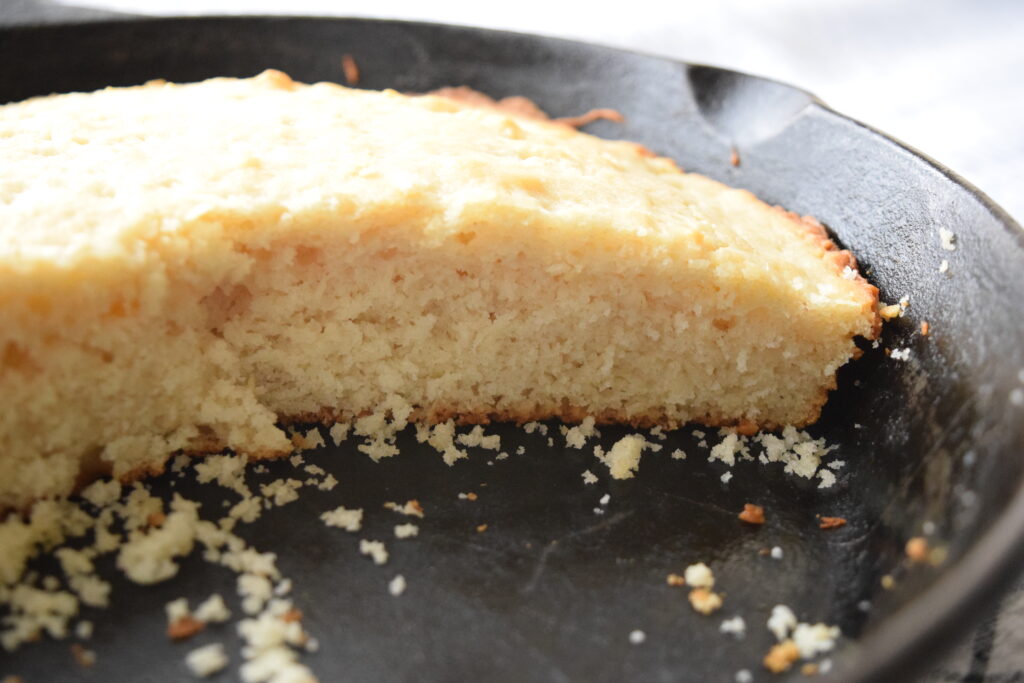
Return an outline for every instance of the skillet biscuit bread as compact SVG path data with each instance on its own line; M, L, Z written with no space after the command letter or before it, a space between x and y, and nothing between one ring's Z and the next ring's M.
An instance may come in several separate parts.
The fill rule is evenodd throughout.
M439 97L353 90L331 84L301 85L272 70L250 80L216 79L184 86L165 83L39 98L0 109L0 507L21 507L38 498L68 494L81 480L106 471L124 479L161 470L169 454L232 448L258 458L287 453L293 446L279 425L290 420L332 421L378 412L397 422L561 419L672 426L687 422L769 428L814 422L840 367L855 354L854 337L874 338L878 333L877 290L858 276L852 256L833 247L821 226L676 166L632 143L602 140L554 123L520 118Z

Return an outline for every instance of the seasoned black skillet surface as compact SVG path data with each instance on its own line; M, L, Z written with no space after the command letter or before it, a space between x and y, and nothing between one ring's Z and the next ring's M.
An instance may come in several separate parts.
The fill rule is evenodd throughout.
M307 456L341 481L332 493L306 489L298 501L270 511L240 532L260 549L278 553L280 569L295 580L295 601L322 649L305 660L324 681L411 680L729 681L743 667L768 680L759 662L774 640L763 625L773 604L789 604L803 621L839 624L845 636L833 676L846 679L903 680L941 654L942 643L965 628L1019 566L1024 518L1024 410L1009 399L1024 383L1024 242L1020 229L985 197L939 166L787 85L722 70L546 38L425 24L325 19L206 18L147 20L7 29L0 33L0 100L164 79L187 82L213 76L249 76L272 66L304 81L342 80L341 54L354 54L362 69L361 87L422 91L446 85L468 85L495 96L526 95L554 115L574 115L593 107L616 107L626 123L597 122L586 130L601 136L635 140L693 170L751 190L766 200L820 219L858 258L888 303L910 295L908 315L887 326L881 346L840 372L840 384L812 432L839 446L833 457L847 462L830 490L755 463L740 463L726 484L721 463L709 463L688 429L670 436L662 453L646 455L636 479L613 482L592 454L501 426L503 450L526 452L492 464L484 451L452 468L406 433L400 456L374 465L349 442ZM19 674L27 681L169 681L189 678L182 659L188 649L217 639L227 643L234 665L213 680L235 680L239 660L234 629L215 626L186 644L172 645L164 637L163 603L184 594L194 603L219 590L238 614L233 574L192 557L173 581L146 588L115 579L112 608L85 613L97 625L90 644L99 661L88 671L74 666L66 643L40 642L0 657L0 674ZM710 619L693 613L682 591L665 586L665 575L698 560L713 566L726 606ZM949 545L949 560L938 569L907 569L902 546L933 523L933 545ZM415 539L394 541L391 526L406 520L380 508L382 501L418 498L428 512ZM364 530L357 536L321 525L317 515L340 504L367 509ZM380 568L357 554L358 538L382 538L392 555ZM770 521L762 528L743 526L735 517L746 501L764 505ZM747 619L747 638L740 642L717 632L722 619L736 615ZM219 489L176 484L215 511L221 504ZM827 533L817 529L816 514L846 517L847 526ZM400 572L410 586L399 599L389 596L386 582ZM956 233L955 252L940 248L939 227ZM256 482L289 474L290 464L277 462ZM888 359L884 349L911 349L907 362ZM785 553L780 561L758 553L777 544ZM606 447L626 431L608 428L601 441ZM584 469L600 474L599 484L583 485ZM647 633L643 645L628 642L634 628ZM681 462L666 455L676 447L691 455ZM602 515L593 510L604 493L611 495ZM170 479L159 478L153 488L171 492ZM884 575L895 577L895 590L880 587ZM458 499L466 490L478 493L476 502ZM734 145L742 164L729 164ZM926 319L932 334L918 334Z

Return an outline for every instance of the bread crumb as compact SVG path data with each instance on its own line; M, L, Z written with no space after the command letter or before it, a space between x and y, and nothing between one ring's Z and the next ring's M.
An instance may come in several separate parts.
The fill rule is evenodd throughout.
M287 479L282 478L261 486L260 490L269 505L283 506L298 499L298 491L302 486L302 482L298 480L289 478Z
M220 594L214 593L197 607L194 614L195 618L206 623L222 623L227 621L231 618L231 613Z
M207 645L194 649L187 654L185 658L186 665L192 674L197 677L207 677L225 668L229 662L222 643L212 643Z
M789 670L792 666L799 658L799 651L795 643L791 640L787 640L772 647L763 660L764 667L773 673L781 673Z
M767 623L767 628L776 638L780 642L786 640L790 632L795 629L798 623L796 616L788 606L779 604L773 607Z
M666 583L670 586L676 587L680 586L684 586L686 583L685 579L683 576L673 573L669 573L666 578Z
M94 651L87 649L79 643L73 643L70 647L71 654L75 661L80 667L87 668L94 666L96 659L96 654Z
M733 618L724 620L720 625L719 631L724 634L731 634L737 639L741 639L745 638L746 628L745 620L740 616L734 616Z
M461 500L477 501L478 497L475 492L470 492L466 493L460 492L457 497Z
M820 480L818 487L819 489L830 488L836 483L837 479L836 475L830 470L822 468L818 471L817 475Z
M75 634L77 638L84 640L90 639L93 635L94 627L93 622L89 621L81 621L76 625Z
M166 633L168 638L174 641L180 641L190 638L201 631L205 628L205 623L197 619L190 615L186 615L177 619L168 625Z
M603 506L605 506L609 504L611 498L610 494L606 493L599 499L599 504Z
M792 633L792 640L797 647L800 655L803 659L809 659L819 654L833 650L836 641L841 635L838 627L821 623L813 624L799 623Z
M922 336L928 336L930 332L930 325L928 321L922 321L920 324L920 332Z
M303 615L302 611L292 606L279 616L282 622L288 623L301 622Z
M671 454L671 458L677 460L686 460L686 454L683 450L679 449L674 449Z
M838 528L844 526L847 522L846 518L838 517L821 516L819 519L819 528L823 530L829 530Z
M358 85L360 78L360 70L357 63L352 55L347 53L342 55L341 60L341 66L346 84L350 86Z
M387 502L382 506L386 509L394 511L407 516L413 516L424 519L425 513L424 509L417 499L408 500L403 506L393 502Z
M745 503L743 511L738 516L741 521L751 524L760 525L765 523L764 507L748 503Z
M481 533L485 532L488 528L488 524L484 523L485 524L481 524L476 527L476 532Z
M630 632L629 637L629 642L635 645L642 644L646 639L646 634L641 630L637 629Z
M696 588L713 588L715 581L713 573L707 565L703 563L696 563L687 567L684 572L684 577L687 584Z
M944 273L948 272L949 268L949 260L943 259L940 264L938 268L938 273Z
M619 440L614 444L609 452L605 454L601 451L600 446L595 447L595 455L606 464L613 478L619 480L632 478L638 469L643 449L646 444L645 438L638 435L628 435Z
M753 676L751 672L747 669L742 669L737 671L734 678L734 683L753 683Z
M879 314L882 319L888 321L899 317L902 312L901 307L897 304L893 304L889 305L883 306L879 309Z
M784 555L782 548L778 546L773 546L770 551L770 556L772 559L781 560Z
M730 149L730 164L732 167L736 167L740 166L741 162L740 156L738 150L734 145Z
M819 671L819 666L815 663L809 662L802 665L800 670L802 675L806 676L810 676L817 675Z
M731 471L727 471L720 476L720 481L723 483L727 483L733 478L733 474Z
M908 559L914 563L923 563L928 559L929 551L928 541L922 537L915 537L908 540L905 546L905 553Z
M405 539L417 536L420 528L416 525L411 523L405 523L407 524L395 525L394 530L395 537L399 539Z
M361 539L359 549L361 554L370 556L376 565L382 565L386 563L389 556L384 544L380 541Z
M351 423L339 423L334 424L329 430L329 436L334 444L338 446L344 441L345 441L351 428Z
M596 435L595 419L589 416L584 418L580 425L569 428L565 433L565 441L567 446L576 449L582 449L588 439Z
M406 581L403 575L399 574L394 577L388 584L388 590L391 596L397 597L401 595L405 592L407 585Z
M942 249L946 251L954 251L956 248L956 235L951 231L945 228L940 227L938 232L939 232L940 241Z
M886 574L881 577L880 582L883 589L888 590L892 590L895 586L895 580L892 575Z
M589 485L594 484L598 482L598 477L595 475L588 469L583 472L582 476L584 484Z
M320 519L329 527L334 527L341 528L350 532L356 532L360 530L363 516L363 509L348 509L343 506L340 506L333 510L325 512L320 515Z
M702 614L709 615L721 608L723 602L720 595L711 591L706 588L695 588L689 594L689 600L693 609Z

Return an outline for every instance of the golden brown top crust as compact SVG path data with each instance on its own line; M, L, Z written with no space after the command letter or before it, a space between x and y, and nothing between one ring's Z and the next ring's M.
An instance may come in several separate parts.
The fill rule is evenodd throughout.
M187 253L194 241L226 240L255 222L281 232L300 222L332 225L342 239L355 239L359 231L396 221L421 226L424 240L452 240L468 229L499 239L528 232L538 248L603 249L630 258L654 259L666 269L709 269L723 285L802 291L805 307L824 307L851 321L850 334L870 336L877 332L876 289L843 268L853 266L852 256L837 250L819 226L703 176L681 172L673 162L631 142L603 140L536 117L536 108L522 98L506 101L517 113L465 105L448 98L350 89L334 84L301 85L277 70L249 79L215 79L185 86L154 81L146 86L46 97L0 108L0 275L0 303L20 299L27 274L66 279L83 270L100 279L117 270L112 265L144 268L150 253Z

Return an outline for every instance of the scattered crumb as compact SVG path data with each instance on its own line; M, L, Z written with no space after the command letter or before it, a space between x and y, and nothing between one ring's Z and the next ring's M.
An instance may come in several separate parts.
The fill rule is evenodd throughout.
M730 149L730 164L732 167L736 167L740 166L741 162L740 156L738 151L736 147L732 146Z
M733 635L736 639L742 639L745 637L746 629L746 625L744 619L740 616L734 616L733 618L724 620L720 625L719 630L721 633Z
M889 353L890 357L894 360L900 360L905 361L909 360L910 355L911 351L909 347L901 349L894 349Z
M401 506L393 502L388 502L384 503L384 508L394 511L407 516L412 516L424 518L425 512L418 500L412 499Z
M186 654L185 661L187 666L192 674L197 677L207 677L225 668L229 662L222 643L213 643L195 649Z
M94 651L87 649L79 643L73 643L70 647L71 654L75 661L80 667L89 668L95 664L96 660L96 655Z
M294 607L292 607L279 616L282 622L289 623L301 622L303 615L302 611Z
M485 524L481 524L476 527L476 532L481 533L485 532L488 528L488 524L484 523Z
M802 675L807 676L811 676L819 674L819 667L817 663L809 662L802 665L800 671Z
M458 499L463 500L475 501L478 499L478 495L474 492L463 493L461 491L458 495Z
M595 447L595 455L605 463L614 479L631 479L638 470L643 449L647 442L641 435L628 435L617 441L605 455L601 450L599 445Z
M406 581L403 575L399 574L394 577L388 584L388 591L392 596L397 597L403 594L406 589L407 585Z
M715 582L713 573L707 565L703 563L697 563L687 567L684 572L684 577L687 584L696 588L705 588L709 589L714 586Z
M588 439L596 435L595 418L588 416L582 421L580 425L568 428L565 433L565 442L568 447L578 449L582 449Z
M891 304L881 307L879 310L879 314L882 319L888 321L899 317L902 312L902 310L899 304Z
M395 525L394 532L395 537L399 539L405 539L417 536L420 528L416 525L411 523L405 523L407 524Z
M946 273L949 269L949 263L947 259L943 259L940 264L938 268L938 273Z
M609 504L611 498L610 494L606 493L599 499L599 504L603 506L605 506Z
M371 557L376 565L382 565L386 563L389 556L384 544L379 541L374 541L361 539L359 549L360 553Z
M350 423L340 423L340 422L333 425L329 430L329 435L331 439L336 446L340 445L347 437L351 427Z
M730 470L721 475L720 480L723 483L727 483L733 478L733 474Z
M756 525L760 525L765 523L765 518L763 506L756 505L749 503L745 503L743 511L739 513L738 518L743 522Z
M683 450L679 449L674 449L671 454L671 458L677 460L686 460L686 454Z
M747 669L743 669L736 672L734 679L735 683L753 683L753 676L751 672Z
M678 574L671 573L666 576L666 583L670 586L677 587L687 585L684 577Z
M944 564L948 557L948 546L936 546L929 551L927 560L930 565L937 566Z
M1009 402L1013 405L1019 407L1024 407L1024 389L1019 388L1015 388L1009 392Z
M776 638L780 642L786 640L790 632L795 629L798 623L796 616L788 606L784 605L777 605L772 608L771 614L767 622L767 628Z
M765 657L763 661L764 666L773 673L781 673L790 669L800 656L799 650L796 645L792 640L787 640L772 647L769 652Z
M956 234L945 228L939 228L939 235L942 249L946 251L954 251L956 248Z
M927 540L922 537L915 537L908 540L905 546L905 553L908 559L914 563L920 563L924 562L928 559L929 547Z
M820 480L818 487L822 489L826 488L830 488L837 482L837 478L833 471L823 468L818 471L817 475Z
M819 518L819 528L825 530L830 530L844 526L847 522L846 518L838 517L833 517L823 516Z
M358 85L360 78L360 70L357 63L352 55L348 54L343 54L341 58L341 66L346 84L352 86Z
M329 527L334 527L341 528L350 532L356 532L360 530L363 516L363 509L348 509L343 506L340 506L333 510L325 512L320 515L320 519Z
M582 477L584 484L589 485L594 484L598 482L598 477L595 475L588 469L582 473Z
M76 625L75 632L76 637L83 640L91 639L95 627L91 621L81 621Z
M928 336L930 332L930 325L928 321L922 321L920 325L920 332L922 336Z
M186 615L177 619L168 625L166 633L168 638L174 641L179 641L188 639L201 631L205 628L205 623L197 619L190 615Z
M823 623L811 624L799 623L793 632L792 639L798 649L800 656L804 659L809 659L820 654L834 649L836 640L841 636L838 626L829 626Z
M770 556L772 559L781 560L784 555L782 548L778 546L773 546L770 552Z
M892 590L895 586L895 579L891 575L887 574L881 577L880 583L882 587L886 590Z
M220 594L215 593L197 607L194 614L195 618L205 623L221 623L230 620L231 613Z
M646 634L641 630L636 629L629 633L629 642L635 645L642 644L646 639Z
M706 588L695 588L690 592L688 597L692 607L698 612L705 615L709 615L721 608L723 601L720 595L711 591Z

